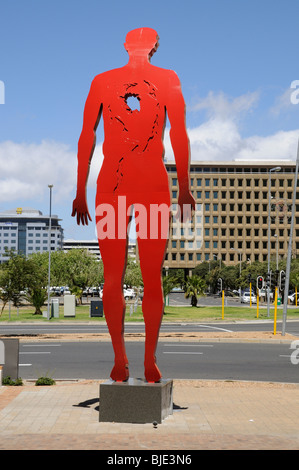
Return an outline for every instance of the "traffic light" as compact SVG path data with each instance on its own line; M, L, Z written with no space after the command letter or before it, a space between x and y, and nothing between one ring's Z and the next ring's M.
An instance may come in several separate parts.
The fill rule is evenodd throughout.
M269 271L266 275L266 284L267 288L270 287L270 275Z
M274 272L270 271L270 286L272 290L274 290L277 284L276 281L276 277Z
M257 286L259 290L263 288L264 282L264 278L262 276L258 276L257 279Z
M280 272L281 271L277 270L275 272L276 277L275 275L275 282L276 280L275 286L279 287L277 286L279 286Z
M249 283L251 283L251 273L249 273L247 277Z
M219 291L222 291L222 280L220 277L217 281L217 287Z
M281 270L280 273L280 289L283 290L285 289L285 282L286 278L285 271Z

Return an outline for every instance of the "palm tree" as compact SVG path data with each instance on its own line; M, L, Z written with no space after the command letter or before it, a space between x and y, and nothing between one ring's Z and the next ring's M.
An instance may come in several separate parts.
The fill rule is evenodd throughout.
M188 277L185 283L185 297L187 298L191 297L191 305L196 307L197 306L198 298L199 296L203 295L206 288L206 286L205 282L201 277L197 276Z
M28 291L25 296L26 300L35 307L35 310L34 315L42 315L42 313L41 309L44 304L46 300L48 295L47 293L47 289L40 286L35 286L32 288L28 289Z

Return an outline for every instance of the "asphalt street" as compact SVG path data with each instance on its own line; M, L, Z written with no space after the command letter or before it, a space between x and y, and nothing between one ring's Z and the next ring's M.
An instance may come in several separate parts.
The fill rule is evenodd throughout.
M36 323L22 323L0 324L0 331L2 335L16 335L25 336L30 335L34 336L40 334L53 334L100 333L106 333L108 330L105 321L103 322L95 322L79 323L75 322L61 323L42 322ZM170 323L166 322L161 324L161 332L182 332L225 331L229 332L236 331L273 331L273 321L263 320L243 322L236 322L232 323L219 321L214 323L205 323L195 322L189 323L185 322L175 323ZM125 333L144 333L144 322L137 323L127 323L125 327ZM299 337L299 321L294 321L288 320L286 324L286 332ZM277 324L277 332L281 331L282 325L281 320Z
M157 362L165 378L188 379L243 380L265 381L299 383L299 365L292 363L291 358L292 351L289 344L235 343L211 342L165 342L163 340L158 343L157 354ZM104 342L44 342L20 343L19 360L20 358L19 376L25 379L36 379L41 376L49 376L55 379L103 379L108 378L113 365L113 351L110 341ZM143 341L126 342L128 358L130 365L130 373L132 377L143 377L143 363L144 345Z

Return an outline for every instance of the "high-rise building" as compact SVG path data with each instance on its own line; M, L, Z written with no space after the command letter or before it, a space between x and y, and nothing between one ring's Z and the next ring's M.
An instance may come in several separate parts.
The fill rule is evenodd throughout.
M268 236L269 204L270 202L270 257L279 260L287 256L295 171L295 163L290 161L274 162L208 162L192 162L190 166L191 184L191 190L197 204L197 210L192 224L184 231L174 218L170 230L170 237L164 266L171 268L183 268L190 270L203 261L220 260L228 265L237 263L241 261L266 261L268 257ZM175 162L166 161L166 166L169 176L173 208L177 206L179 190ZM295 213L293 241L293 257L299 252L299 200ZM299 199L299 187L296 199ZM273 171L279 166L280 170Z
M4 262L7 258L4 251L13 249L17 253L23 254L27 256L35 252L40 252L49 251L49 241L52 251L58 250L63 248L63 229L60 224L60 220L57 215L51 215L51 234L49 234L49 224L50 220L49 215L44 215L38 210L27 208L18 208L10 210L4 211L0 213L0 263Z

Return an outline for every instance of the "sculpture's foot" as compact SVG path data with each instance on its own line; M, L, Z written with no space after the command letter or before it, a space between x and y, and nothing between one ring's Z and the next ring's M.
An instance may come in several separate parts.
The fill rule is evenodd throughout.
M160 382L162 375L156 363L155 358L153 361L149 362L150 361L145 362L145 378L147 382L152 383Z
M111 379L117 382L123 382L128 380L129 376L129 368L128 364L125 364L115 363L110 375Z

